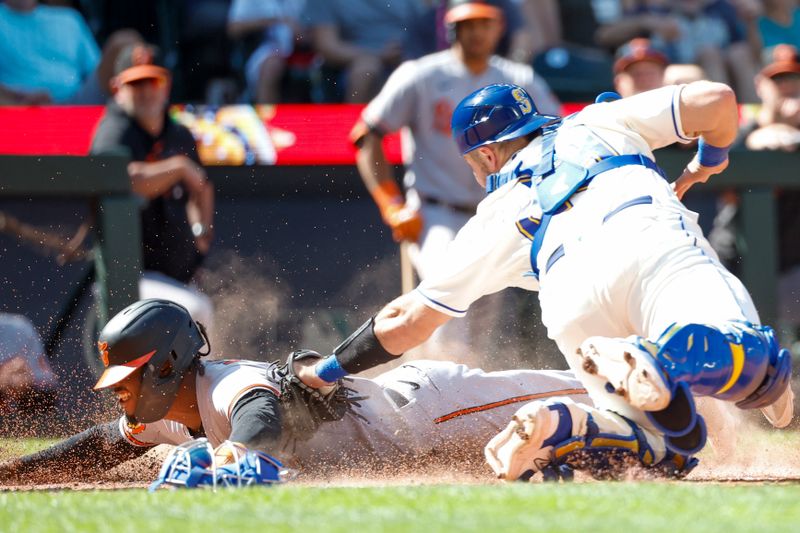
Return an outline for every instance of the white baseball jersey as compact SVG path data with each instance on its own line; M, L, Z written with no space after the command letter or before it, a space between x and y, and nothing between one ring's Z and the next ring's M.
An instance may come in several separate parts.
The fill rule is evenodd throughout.
M362 118L370 126L386 133L408 127L404 140L406 173L405 184L407 188L414 188L422 196L456 205L475 206L483 199L483 190L476 182L451 136L450 123L452 112L460 101L473 91L491 83L511 83L525 87L542 113L559 115L560 107L543 81L535 77L531 67L496 56L491 57L487 71L474 76L456 56L453 50L449 49L403 63L393 72L380 92L363 111Z
M348 377L344 383L356 397L364 397L342 420L323 424L309 441L297 441L285 438L281 449L269 451L295 466L309 466L315 464L339 465L352 461L391 461L400 455L418 455L446 449L448 445L469 448L478 455L488 440L507 424L510 417L524 402L567 395L580 402L588 402L584 389L569 372L520 370L487 373L458 364L439 361L414 361L372 379ZM237 400L252 389L263 388L277 393L276 384L266 378L268 363L232 360L204 362L205 373L197 376L197 399L204 430L211 444L216 447L231 433L230 414ZM192 438L187 428L176 422L164 420L131 429L121 417L120 431L130 443L139 446L151 446L157 444L180 444Z
M633 335L655 338L673 323L725 324L728 320L759 320L743 284L724 269L696 223L697 215L686 209L660 174L641 165L628 165L597 175L585 190L570 197L571 208L552 217L536 260L540 276L534 275L530 259L532 236L543 214L534 187L530 187L530 179L510 181L489 195L479 206L477 213L462 229L446 252L448 261L421 282L416 292L425 304L445 314L463 317L472 302L481 296L512 286L539 291L543 322L598 407L610 408L646 425L645 419L617 396L606 392L600 379L583 372L574 353L582 341L591 336L622 337ZM654 160L652 150L677 142L689 142L690 134L683 129L678 102L683 86L670 86L617 101L592 105L564 120L556 135L555 146L557 157L585 167L610 155L642 154ZM542 157L542 140L540 136L512 157L502 171L535 165Z

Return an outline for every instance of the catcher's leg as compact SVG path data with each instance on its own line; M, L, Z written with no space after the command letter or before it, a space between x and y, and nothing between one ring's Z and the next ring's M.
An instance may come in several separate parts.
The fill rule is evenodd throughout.
M648 417L658 430L674 437L682 437L695 429L696 417L693 395L708 396L733 402L742 409L764 408L776 403L774 416L778 423L787 423L792 417L788 390L791 373L791 358L788 351L780 349L770 328L739 321L729 321L725 329L699 324L671 325L654 343L636 336L623 339L592 337L584 342L578 352L584 370L608 380L607 389L623 396L632 406L648 411Z
M696 460L668 451L663 439L641 428L631 421L617 414L574 402L566 397L528 403L516 412L508 426L492 439L485 448L486 460L499 478L507 480L525 479L537 472L543 472L546 476L563 475L571 468L588 469L593 476L605 478L618 475L633 463L655 469L661 474L683 476L697 464ZM701 421L697 427L705 429ZM688 455L696 450L688 450Z

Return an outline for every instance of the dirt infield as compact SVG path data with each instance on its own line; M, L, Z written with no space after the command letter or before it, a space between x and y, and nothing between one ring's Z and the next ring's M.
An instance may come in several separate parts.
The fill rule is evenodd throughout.
M768 431L748 423L739 434L734 451L707 449L700 455L701 463L682 483L746 484L759 483L800 483L800 433L793 431L786 432ZM445 457L421 459L414 464L396 464L373 467L363 464L346 468L316 466L312 469L300 470L293 484L318 487L348 486L357 487L437 485L443 484L476 485L502 483L493 478L490 470L476 455L454 459ZM107 472L97 479L78 480L70 479L67 472L44 483L0 484L0 491L64 491L139 489L147 487L156 477L161 463L170 448L166 446L159 446L141 458L124 464ZM643 480L653 481L652 477L633 470L628 478L632 481ZM575 482L593 482L588 476L578 473Z

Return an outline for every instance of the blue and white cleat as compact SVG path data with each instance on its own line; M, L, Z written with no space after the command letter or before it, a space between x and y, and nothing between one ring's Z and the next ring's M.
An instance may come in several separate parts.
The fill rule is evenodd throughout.
M606 380L608 392L622 396L632 407L646 411L662 411L671 403L673 388L668 379L651 352L640 343L641 339L637 337L622 339L595 336L586 339L576 351L582 362L582 369L589 374L594 375Z
M582 471L597 479L620 479L625 477L631 468L644 468L647 473L660 477L683 477L697 464L696 460L676 450L699 450L704 443L705 426L698 416L698 439L694 436L678 438L674 443L675 450L669 450L670 444L665 438L648 431L619 414L584 404L579 404L566 397L534 401L520 407L512 417L511 422L485 446L485 458L499 479L529 481L539 471L545 481L571 480L573 471Z
M554 443L548 443L559 430L561 412L550 409L544 402L530 402L516 411L507 427L490 440L484 449L485 459L499 479L510 481L529 478L532 473L538 472L550 465ZM560 440L568 438L572 434L566 433Z

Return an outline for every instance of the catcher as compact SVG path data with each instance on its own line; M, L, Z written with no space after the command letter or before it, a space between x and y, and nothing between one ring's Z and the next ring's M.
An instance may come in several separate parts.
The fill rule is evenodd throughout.
M201 360L210 350L204 330L180 305L162 300L141 300L116 315L101 332L98 345L106 369L94 389L111 388L125 414L119 420L98 425L35 454L0 463L0 482L31 483L52 480L54 474L68 475L71 480L100 473L141 455L157 444L178 444L205 437L210 445L230 454L229 440L238 444L240 450L261 450L296 468L394 465L406 458L414 465L434 455L453 464L480 456L485 443L504 428L515 410L558 399L558 407L550 407L554 417L565 416L559 409L568 409L575 424L575 436L556 468L581 467L597 470L608 463L609 442L613 443L612 455L623 452L635 458L652 452L653 437L620 418L591 408L584 390L569 372L520 370L487 372L448 362L416 361L380 375L375 379L347 378L322 391L305 388L294 375L298 366L316 364L322 356L309 350L294 352L285 365L241 360ZM697 462L671 454L663 463L665 473L683 475ZM598 451L602 457L598 463L586 459ZM165 465L165 472L176 465Z

